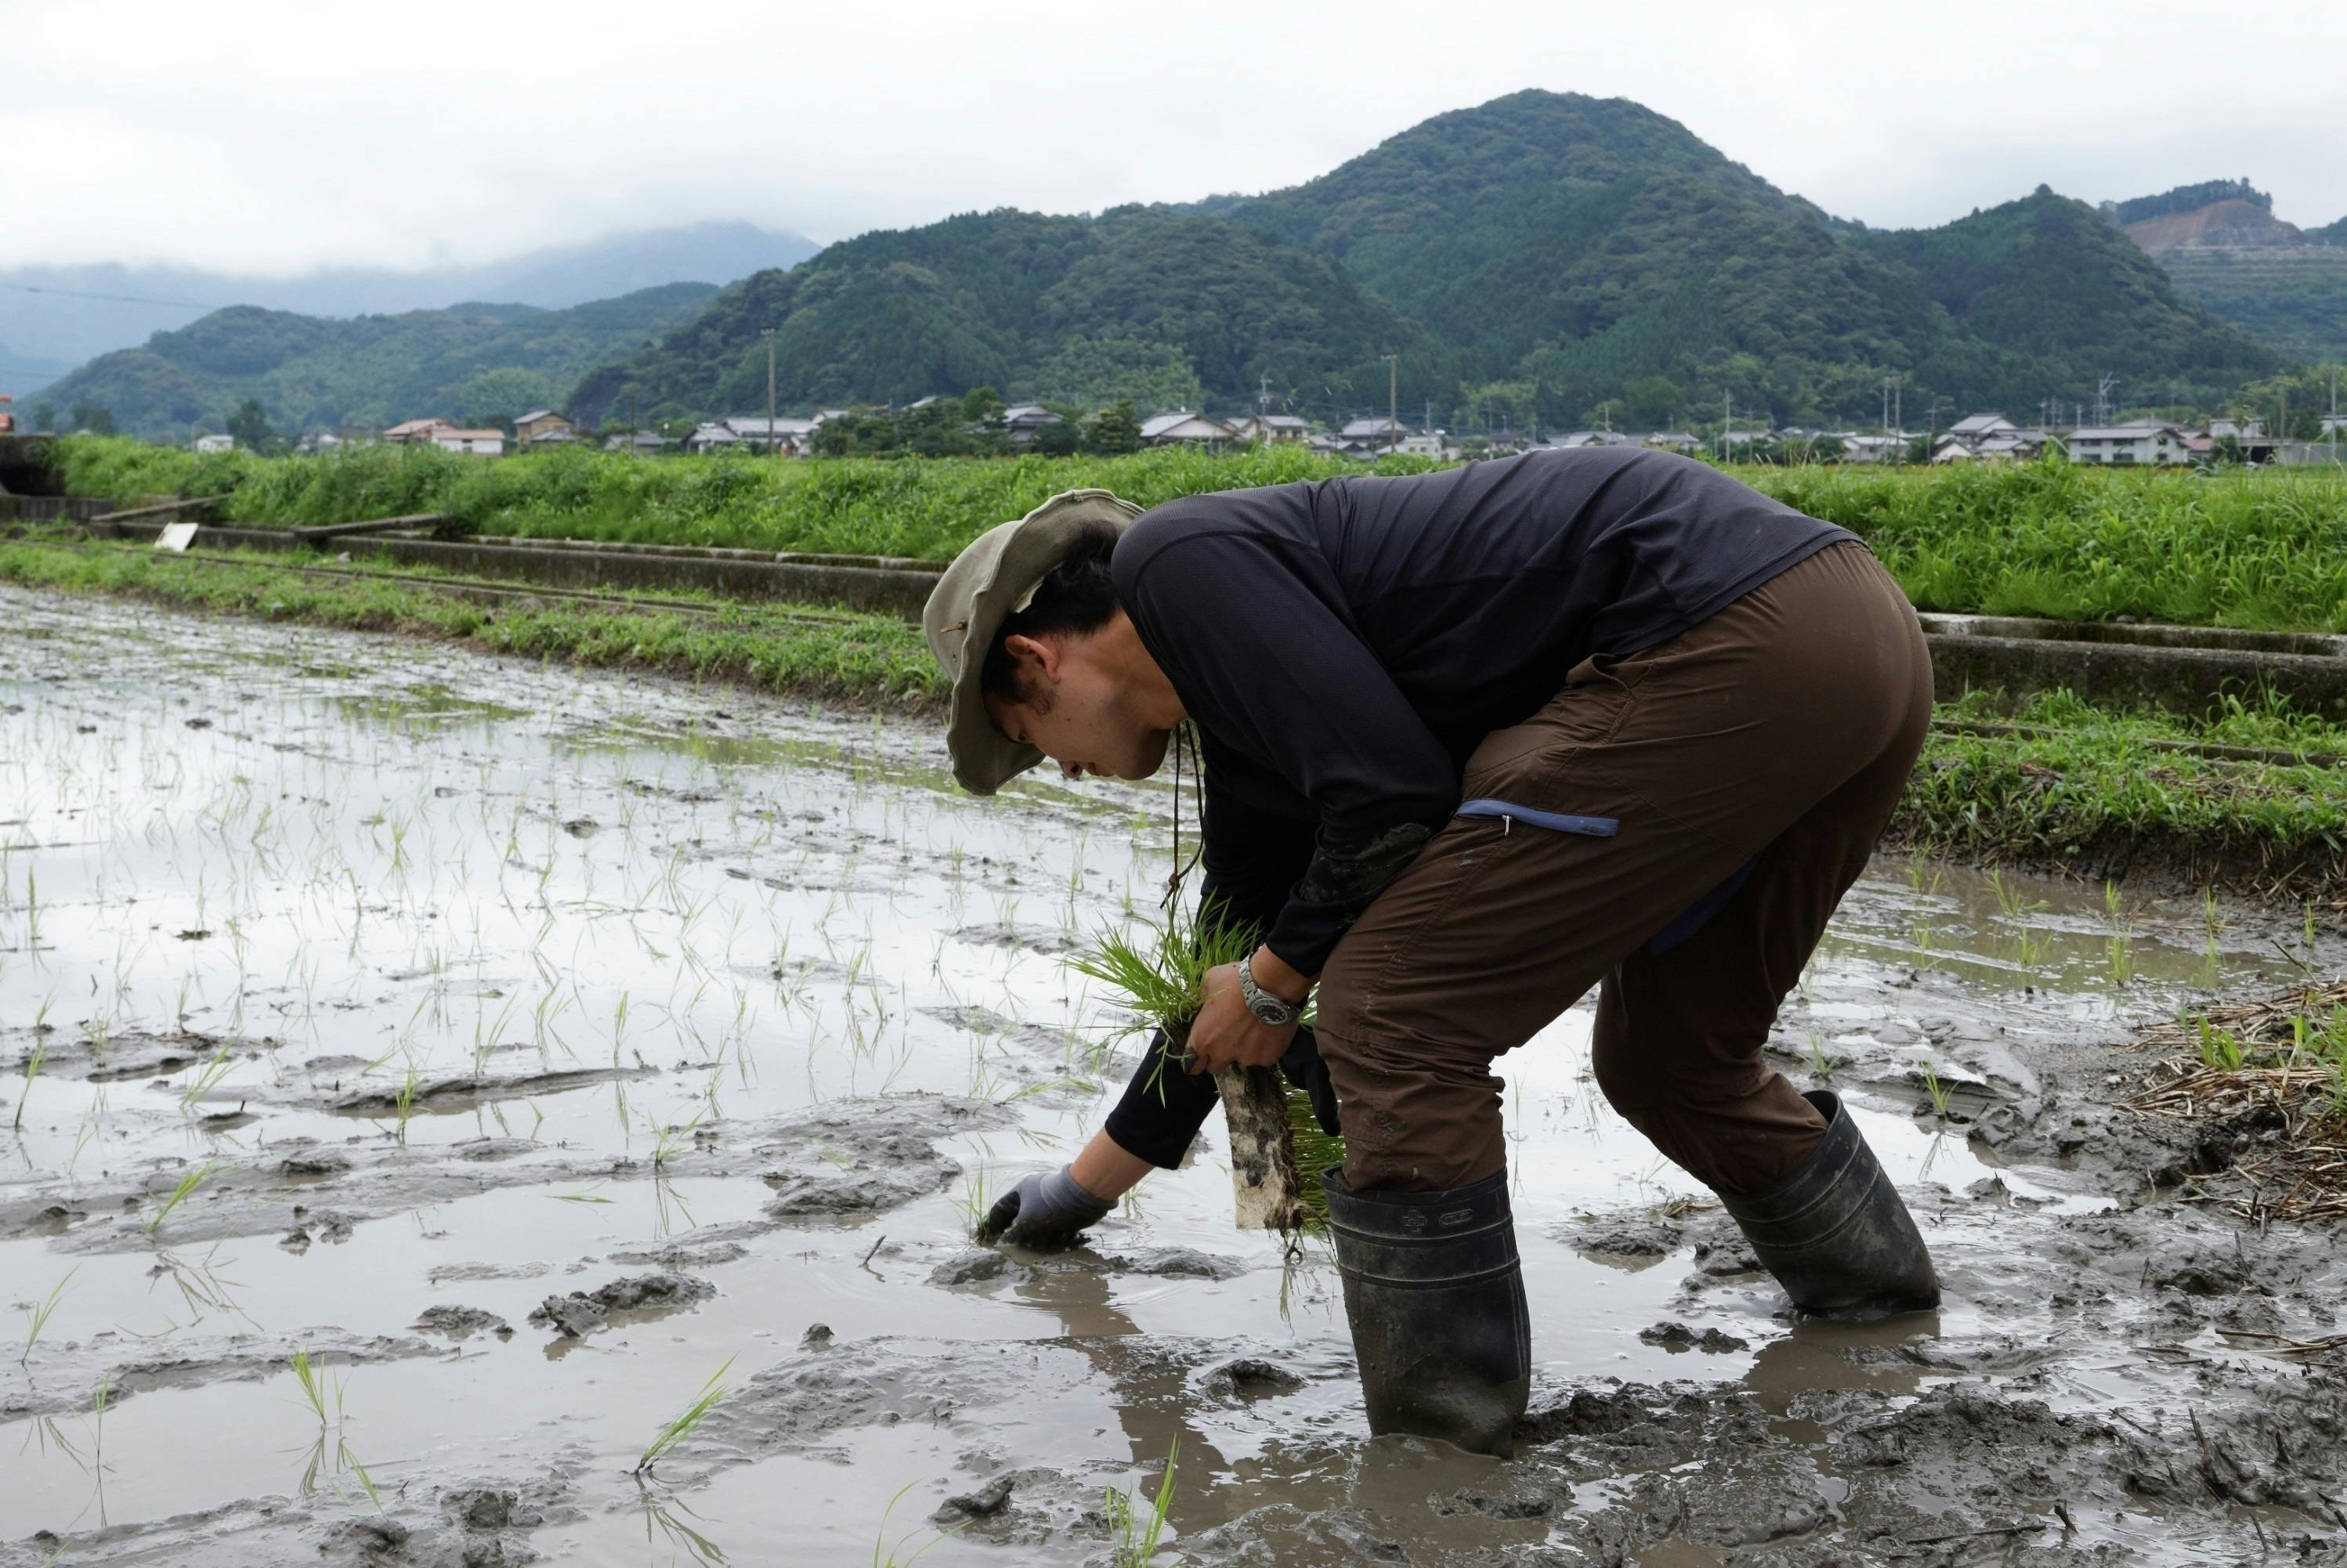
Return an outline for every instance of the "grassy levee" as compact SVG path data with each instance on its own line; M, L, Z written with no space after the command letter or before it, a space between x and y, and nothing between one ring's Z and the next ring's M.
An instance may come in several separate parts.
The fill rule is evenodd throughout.
M1220 456L1165 449L1117 457L769 461L747 456L657 460L573 450L486 461L428 449L364 449L333 457L264 459L236 452L200 456L118 438L76 437L62 443L64 477L70 491L130 501L155 495L220 495L226 518L254 525L313 525L425 512L451 513L487 533L947 559L976 534L1063 489L1102 486L1145 506L1193 493L1361 472L1357 466L1286 447ZM2092 620L2117 617L2266 630L2347 631L2347 468L2220 474L2119 471L2048 464L1894 471L1847 466L1736 468L1737 476L1801 509L1866 537L1921 609ZM1426 460L1392 458L1378 472L1420 471Z
M2110 713L2058 693L2035 697L2015 713L1961 703L1944 706L1886 839L1892 847L1976 862L2010 864L2184 888L2209 886L2267 897L2347 902L2347 771L2320 760L2347 753L2347 725L2309 718L2279 704L2230 706L2214 718ZM302 575L283 555L220 557L206 565L132 547L64 548L25 539L0 543L0 581L54 590L113 593L193 610L439 638L500 653L598 667L639 668L905 713L937 712L946 687L914 628L887 617L824 616L711 599L713 618L579 604L486 608L389 569L360 579ZM2209 755L2190 747L2242 749L2256 758ZM1966 733L1960 725L1988 721L1994 733Z
M50 589L107 592L192 610L365 630L398 632L463 642L485 651L591 667L641 668L684 677L726 681L769 692L920 712L940 706L946 686L916 627L890 616L816 617L787 609L712 599L712 617L579 604L485 605L411 580L395 567L358 579L305 576L282 556L238 556L231 565L167 559L141 548L66 549L24 540L0 543L0 580Z

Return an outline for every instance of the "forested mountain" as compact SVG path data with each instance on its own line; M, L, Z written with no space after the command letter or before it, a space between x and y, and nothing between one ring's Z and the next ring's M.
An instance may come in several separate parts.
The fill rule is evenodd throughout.
M516 304L464 303L448 309L333 320L244 306L212 312L182 329L155 333L144 347L101 355L42 392L41 401L61 410L83 403L110 410L117 427L127 432L184 436L194 426L219 430L245 397L258 398L275 427L292 433L349 423L381 426L408 417L436 415L470 421L513 415L558 403L583 371L696 314L717 291L706 283L674 283L559 311Z
M1911 269L1955 326L1917 369L1922 383L2041 384L2049 395L2076 397L2104 372L2118 375L2127 401L2164 405L2212 402L2250 376L2275 368L2274 356L2176 291L2154 260L2084 203L2060 197L2043 186L2032 196L1931 230L1866 233L1861 242ZM2004 403L2024 411L2035 401L2006 397Z
M77 364L96 355L141 343L154 333L186 326L213 310L241 304L306 314L342 317L453 308L460 302L493 300L559 309L678 282L723 284L765 267L790 267L818 250L802 236L741 222L704 222L610 235L592 241L541 249L493 262L401 271L385 268L329 268L291 276L257 276L178 266L101 264L25 266L0 261L0 340L26 358Z
M1267 375L1277 391L1351 396L1387 380L1377 356L1389 351L1448 363L1425 333L1324 260L1204 215L1127 207L1092 220L1005 210L959 216L915 230L871 233L831 247L793 271L761 272L724 291L701 317L658 344L588 376L570 401L573 414L591 420L614 408L640 407L645 416L757 411L765 405L766 357L761 329L774 328L777 395L783 406L909 400L989 384L1014 396L1092 405L1122 396L1160 407L1253 395Z
M1426 121L1306 185L1257 197L1217 196L1184 208L1122 209L1095 220L1002 211L867 236L829 249L791 273L761 273L723 294L702 321L582 384L576 406L589 415L633 396L648 414L712 414L764 405L763 326L777 329L777 393L785 405L908 398L990 384L1010 395L1087 403L1122 395L1145 405L1251 402L1265 374L1286 405L1324 415L1383 407L1387 389L1379 353L1399 354L1402 405L1462 422L1482 408L1552 425L1582 420L1603 404L1632 424L1669 424L1722 407L1786 422L1861 417L1878 408L1884 377L1900 376L1907 406L2034 407L2041 397L2081 398L2105 370L2187 401L2216 402L2277 363L2272 352L2184 298L2095 210L2045 192L1932 231L1885 234L1838 220L1732 162L1676 122L1628 101L1531 90Z
M2291 360L2319 363L2347 358L2347 220L2308 231L2273 216L2272 198L2244 180L2214 180L2104 206L2105 212L2152 257L2181 292Z

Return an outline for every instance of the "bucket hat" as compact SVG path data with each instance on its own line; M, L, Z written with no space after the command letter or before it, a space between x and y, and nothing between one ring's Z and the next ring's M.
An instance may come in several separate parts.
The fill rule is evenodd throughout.
M983 701L979 682L985 657L1005 619L1027 607L1045 576L1063 560L1088 526L1106 521L1121 531L1142 509L1102 488L1072 490L1052 497L1021 518L1001 523L967 546L948 567L925 605L921 623L929 649L953 682L948 717L948 742L956 783L975 794L990 795L1004 783L1045 759L1040 748L1011 741L993 723Z

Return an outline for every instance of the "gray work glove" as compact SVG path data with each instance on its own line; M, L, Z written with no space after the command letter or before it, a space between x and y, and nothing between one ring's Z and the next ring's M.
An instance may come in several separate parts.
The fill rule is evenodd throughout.
M1112 1202L1101 1200L1077 1184L1066 1166L1054 1173L1031 1173L993 1204L978 1232L981 1243L1006 1241L1035 1248L1070 1245L1080 1232L1104 1217L1113 1206Z

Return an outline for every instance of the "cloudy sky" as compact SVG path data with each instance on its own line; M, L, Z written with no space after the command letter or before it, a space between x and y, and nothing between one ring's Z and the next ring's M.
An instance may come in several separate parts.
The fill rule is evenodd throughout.
M1881 4L1556 4L1107 5L1093 0L787 5L343 6L231 0L203 6L131 0L0 0L8 82L0 95L0 193L8 261L177 261L245 272L483 260L619 230L736 217L825 240L1003 204L1064 212L1294 184L1428 117L1528 87L1631 97L1671 117L1776 184L1877 226L1929 225L2049 183L2088 200L2140 194L2201 179L2246 175L2275 193L2278 214L2311 225L2347 215L2347 15L2335 6L2069 3L1926 7Z

